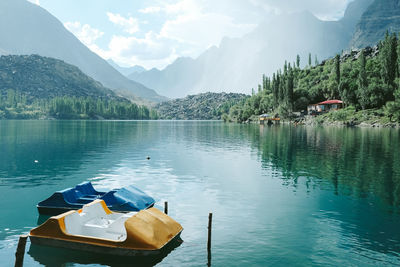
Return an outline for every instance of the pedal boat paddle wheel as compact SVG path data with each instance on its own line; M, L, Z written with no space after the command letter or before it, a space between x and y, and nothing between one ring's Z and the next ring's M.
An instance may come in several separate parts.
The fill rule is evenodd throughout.
M161 249L172 241L179 239L183 229L181 225L170 217L159 210L155 208L151 208L137 212L121 213L112 212L106 205L103 200L95 200L79 210L66 212L57 216L50 217L45 223L31 230L29 236L33 244L45 245L106 254L120 255L124 256L151 255L157 254Z

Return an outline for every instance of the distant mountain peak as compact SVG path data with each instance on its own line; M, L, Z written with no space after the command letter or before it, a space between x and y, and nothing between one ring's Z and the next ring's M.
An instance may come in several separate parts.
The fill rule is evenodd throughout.
M107 62L115 69L125 76L128 76L133 73L140 73L146 71L147 71L144 67L137 65L135 65L131 67L123 67L121 66L111 59L108 59Z
M10 54L22 55L31 54L38 54L42 56L50 57L63 60L68 63L79 67L83 72L119 94L132 99L140 98L155 102L167 99L159 95L153 90L137 82L130 80L113 68L106 61L90 50L83 44L70 32L66 29L60 21L40 6L31 3L27 1L17 0L0 0L0 49Z

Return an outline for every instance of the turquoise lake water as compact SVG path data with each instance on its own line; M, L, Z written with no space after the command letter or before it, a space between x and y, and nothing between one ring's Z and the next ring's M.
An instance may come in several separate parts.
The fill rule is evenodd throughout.
M169 202L169 215L182 224L184 228L182 235L183 243L163 258L152 259L148 258L112 258L66 250L34 246L27 242L24 266L153 266L207 266L207 234L208 212L214 212L211 266L400 266L400 131L391 129L331 128L306 127L244 125L207 121L0 121L0 266L13 266L18 236L36 226L39 219L36 204L57 190L73 186L84 181L91 181L97 189L108 189L134 184L156 199L156 207L162 209L164 201Z

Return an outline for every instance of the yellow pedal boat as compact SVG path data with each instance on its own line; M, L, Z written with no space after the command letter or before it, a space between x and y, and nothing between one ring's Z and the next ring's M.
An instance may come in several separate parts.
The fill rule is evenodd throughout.
M118 213L110 211L103 200L96 200L75 211L70 211L50 218L43 224L31 230L29 236L33 244L52 246L108 254L130 256L156 254L165 246L172 241L178 239L183 229L181 225L167 215L155 208L146 209L138 212Z

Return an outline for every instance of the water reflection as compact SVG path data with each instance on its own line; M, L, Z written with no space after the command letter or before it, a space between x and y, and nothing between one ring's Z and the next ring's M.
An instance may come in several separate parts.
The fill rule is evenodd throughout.
M212 264L217 266L314 265L349 265L368 266L400 264L400 213L400 135L399 131L388 129L321 128L280 126L264 127L257 125L224 124L219 122L160 122L28 121L0 121L0 207L3 213L0 217L0 258L12 259L18 236L40 223L35 204L58 190L89 180L99 189L109 189L134 184L156 199L156 207L162 209L162 203L168 200L170 215L184 226L182 237L186 241L158 264L167 266L198 266L207 264L206 240L207 236L207 216L210 211L214 213ZM115 261L96 261L95 257L72 254L72 259L57 252L46 262L46 250L32 248L26 260L28 266L72 263L110 265ZM13 264L11 259L5 265ZM145 159L148 154L152 160Z
M94 253L78 251L60 248L50 247L33 244L30 247L28 253L35 261L45 266L65 266L69 263L88 264L98 264L110 266L153 266L161 262L165 257L182 244L183 240L179 239L170 243L163 248L157 256L140 256L130 257L106 255Z
M330 181L335 194L352 195L356 197L367 197L370 193L374 194L391 206L393 212L399 212L400 200L400 134L398 130L388 129L371 129L327 127L323 128L311 127L289 127L261 127L259 132L253 132L251 136L253 143L258 149L264 166L269 168L270 164L282 172L292 185L296 187L299 177L312 177L307 183L310 187L309 181L320 185L320 180ZM327 185L322 183L322 187Z

